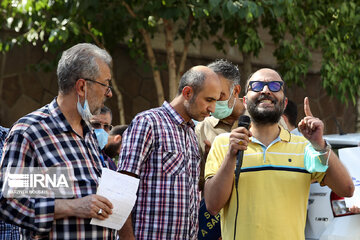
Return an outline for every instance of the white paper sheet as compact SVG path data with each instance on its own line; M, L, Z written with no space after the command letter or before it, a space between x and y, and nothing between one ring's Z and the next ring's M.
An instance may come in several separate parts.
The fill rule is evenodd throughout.
M112 213L107 219L103 220L92 218L90 224L97 225L118 230L120 230L123 225L131 212L136 200L136 194L138 187L139 183L139 179L120 173L114 171L106 168L102 168L102 174L97 191L97 194L106 197L113 205Z
M345 202L347 207L351 207L355 205L359 207L360 207L360 147L354 147L352 148L344 148L339 150L339 156L341 160L341 161L345 166L349 172L353 180L355 187L355 189L353 197L349 198L345 198Z

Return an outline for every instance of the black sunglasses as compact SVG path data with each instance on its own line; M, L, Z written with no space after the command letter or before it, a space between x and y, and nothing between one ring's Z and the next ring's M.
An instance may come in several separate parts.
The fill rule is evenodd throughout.
M102 128L106 131L108 132L112 130L111 129L114 127L112 125L106 124L101 124L103 123L92 121L94 122L90 122L90 123L93 128L98 129Z
M252 91L257 92L259 92L263 90L264 86L268 86L269 90L273 92L277 92L281 90L284 83L281 81L272 81L268 82L260 81L250 81L249 83L249 87Z

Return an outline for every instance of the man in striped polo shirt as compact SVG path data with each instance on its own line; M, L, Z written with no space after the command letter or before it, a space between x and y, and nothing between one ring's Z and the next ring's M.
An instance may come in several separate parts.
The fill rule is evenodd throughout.
M312 116L307 97L304 101L305 118L301 120L298 126L304 137L293 135L279 126L278 122L287 103L287 99L284 93L284 83L279 74L271 69L260 69L251 76L247 83L244 104L251 117L251 126L250 131L243 127L236 128L230 133L221 134L215 139L207 159L205 170L205 199L208 210L215 215L221 210L221 220L222 236L224 240L234 239L273 240L304 239L304 232L306 217L306 210L310 185L315 180L328 186L340 196L351 197L355 187L347 171L329 145L323 138L324 123L319 119ZM243 161L237 189L235 189L234 178L234 172L238 151L244 151Z

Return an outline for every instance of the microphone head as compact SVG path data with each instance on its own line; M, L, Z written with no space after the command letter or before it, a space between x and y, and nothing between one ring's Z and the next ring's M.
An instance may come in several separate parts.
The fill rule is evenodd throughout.
M250 121L250 117L246 115L241 115L239 118L238 123L238 127L247 127L245 128L249 129Z

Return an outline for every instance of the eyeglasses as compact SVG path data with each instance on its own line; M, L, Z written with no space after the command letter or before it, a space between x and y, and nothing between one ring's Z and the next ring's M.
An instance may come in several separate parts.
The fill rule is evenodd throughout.
M112 86L104 84L105 83L97 82L99 81L84 78L84 80L96 83L101 85L105 87L107 87L107 89L105 93L105 95L107 95L111 92L109 91L112 91Z
M102 128L107 132L111 131L113 127L112 125L107 124L103 124L100 122L91 121L90 123L92 127L96 129L100 129Z
M255 92L259 92L263 90L264 86L268 86L269 90L273 92L277 92L280 91L284 83L281 81L272 81L268 82L260 81L250 81L249 84L249 88L251 88L251 90Z

